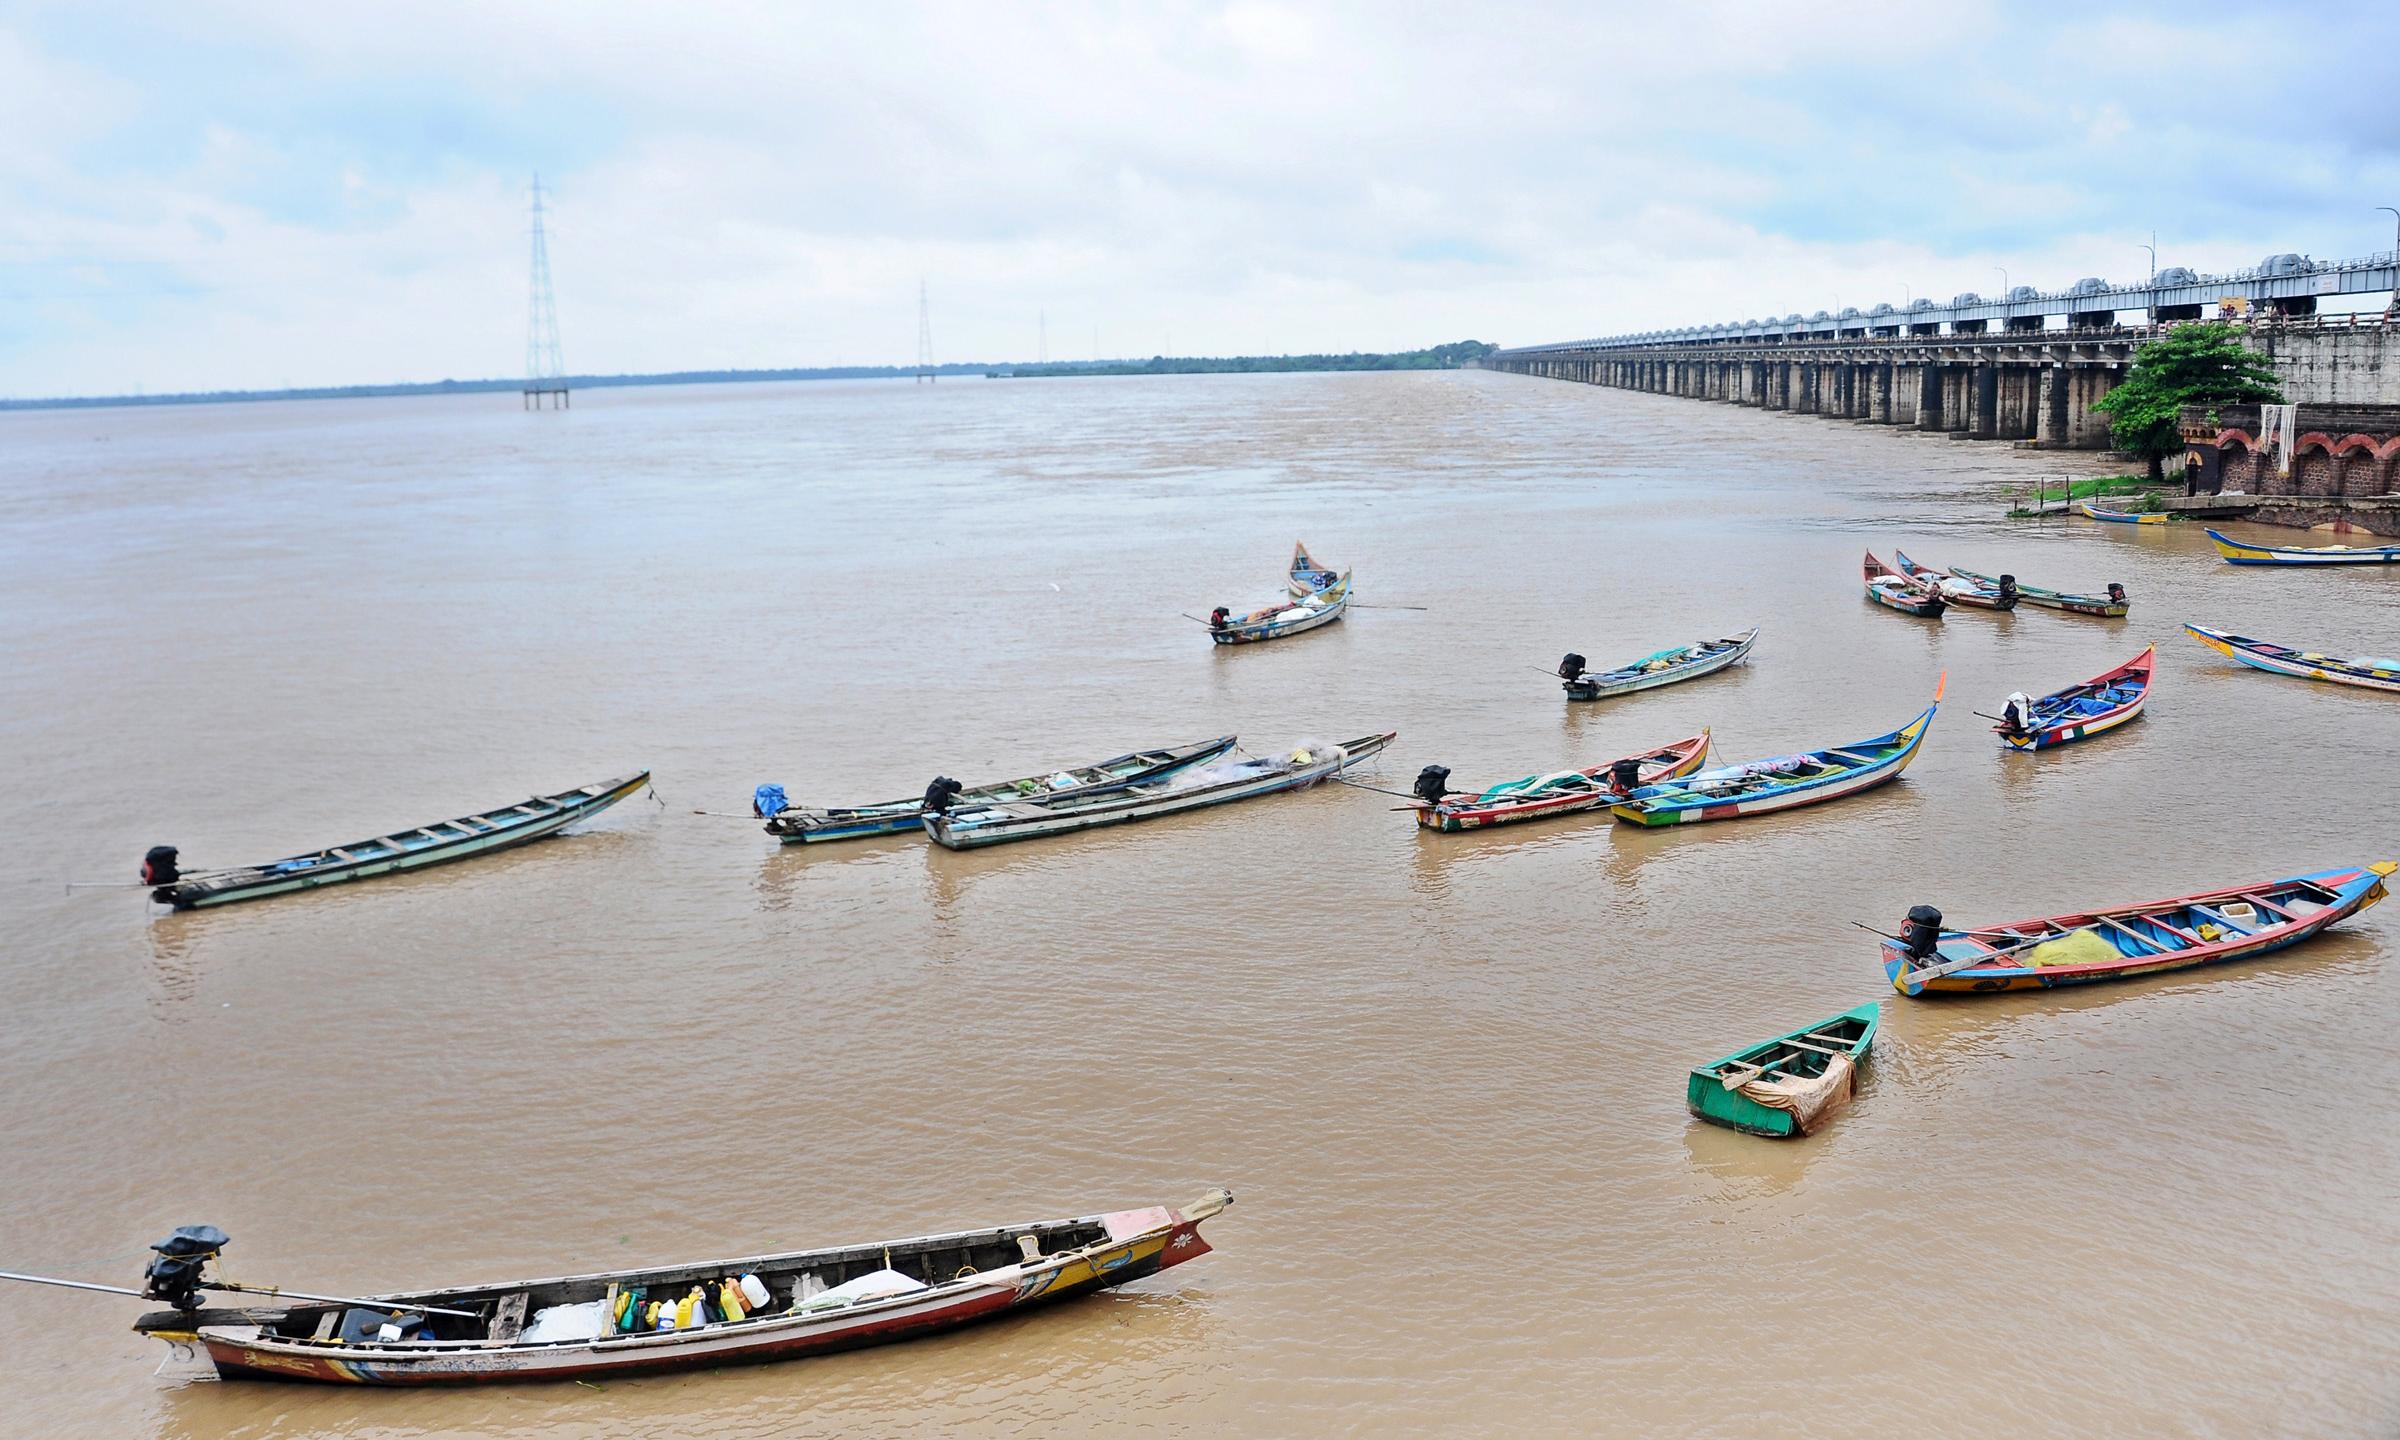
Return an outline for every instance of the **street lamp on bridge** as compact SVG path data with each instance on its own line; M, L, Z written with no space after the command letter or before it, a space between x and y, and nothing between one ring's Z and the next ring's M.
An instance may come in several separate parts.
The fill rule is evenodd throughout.
M2390 206L2377 206L2377 210L2394 214L2395 218L2395 247L2394 258L2396 266L2400 266L2400 210ZM2400 320L2400 283L2396 283L2392 300L2386 309L2386 318L2390 320Z

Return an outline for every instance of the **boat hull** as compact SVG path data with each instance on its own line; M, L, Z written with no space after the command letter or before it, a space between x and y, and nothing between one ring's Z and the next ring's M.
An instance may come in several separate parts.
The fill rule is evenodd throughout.
M2131 686L2137 691L2132 699L2107 710L2031 728L2030 733L2014 736L1994 726L2004 746L2013 752L2030 753L2088 739L2119 727L2141 716L2152 685L2155 647L2148 648L2133 661L2072 690L2042 697L2035 702L2037 714L2044 704L2097 688Z
M1953 572L1946 572L1917 564L1895 549L1895 562L1905 577L1937 594L1948 604L1995 612L2013 612L2022 597L2021 591L2013 590L2004 591L1995 583L1987 583ZM1954 579L1963 583L1960 587L1942 583Z
M193 878L152 890L152 899L178 910L197 910L341 884L460 861L539 840L606 809L649 784L649 771L594 787L600 792L559 807L556 812L526 817L522 822L500 825L480 834L461 834L458 839L341 863L325 864L283 873L261 866L255 878ZM442 821L435 826L463 826L461 821ZM422 833L434 827L419 827L403 833ZM484 814L499 813L515 807L503 806Z
M2106 510L2096 507L2088 502L2079 502L2080 511L2090 519L2106 523L2135 524L2162 524L2167 522L2171 516L2163 512L2155 514Z
M1597 788L1582 792L1482 804L1420 806L1415 812L1416 823L1422 828L1443 833L1456 833L1499 825L1563 816L1606 808L1618 792ZM1629 758L1648 762L1659 756L1655 764L1645 764L1640 780L1645 785L1690 774L1704 766L1708 750L1708 731L1699 736ZM1604 782L1616 762L1580 771L1586 778Z
M1727 649L1655 672L1625 674L1655 657L1646 657L1632 666L1606 672L1588 672L1574 681L1563 681L1563 690L1571 701L1593 701L1669 685L1717 673L1747 658L1760 631L1755 627L1736 636L1724 637L1737 642Z
M2321 654L2312 660L2309 654L2286 647L2258 648L2272 644L2188 623L2183 628L2203 644L2247 666L2283 676L2321 681L2389 693L2400 693L2400 671L2385 671L2348 665Z
M1794 1111L1762 1103L1737 1088L1727 1089L1721 1078L1726 1067L1752 1064L1796 1038L1817 1035L1837 1028L1850 1036L1839 1046L1853 1062L1863 1062L1869 1053L1879 1022L1881 1004L1869 1003L1776 1038L1739 1050L1707 1065L1694 1068L1687 1079L1687 1109L1698 1119L1748 1134L1771 1138L1794 1138L1804 1133L1803 1122Z
M2385 898L2384 878L2395 868L2390 861L2339 869L2141 905L1985 927L1972 932L1944 931L1936 954L1943 959L1968 957L1975 947L1959 937L2055 927L2060 937L2077 928L2105 924L2112 918L2139 921L2152 914L2180 911L2183 907L2250 901L2297 884L2312 885L2335 896L2333 901L2299 919L2269 925L2251 934L2096 963L2032 967L2007 964L1973 966L1938 975L1913 974L1901 947L1887 939L1880 948L1885 973L1895 989L1908 996L1992 994L2130 979L2265 955L2313 937Z
M765 829L785 844L810 844L922 833L924 809L920 799L868 806L810 810L797 807L767 822ZM1118 778L1046 793L1096 794L1168 777L1219 758L1234 747L1238 737L1230 735L1188 746L1136 752L1080 768L1087 771L1114 771ZM969 788L954 801L954 805L987 803L1032 792L1018 788L1032 785L1039 777ZM1156 763L1132 767L1135 756L1166 755Z
M1304 594L1289 604L1254 613L1263 615L1276 613L1316 600L1324 601L1297 618L1281 621L1246 618L1209 631L1213 643L1224 646L1260 643L1299 635L1341 620L1351 598L1350 577L1345 573L1331 586Z
M2367 547L2354 549L2322 547L2285 547L2252 545L2237 541L2212 528L2206 532L2223 560L2238 565L2310 566L2315 565L2382 565L2400 563L2400 546Z
M1939 707L1937 703L1899 731L1848 747L1829 747L1828 751L1879 752L1870 763L1848 767L1827 775L1795 780L1762 790L1716 798L1701 789L1714 776L1737 778L1755 773L1760 761L1701 773L1670 783L1656 796L1637 791L1631 799L1611 806L1618 820L1651 828L1745 818L1820 803L1860 793L1897 779L1917 754Z
M2130 603L2109 600L2105 597L2058 591L2019 583L2018 594L2022 603L2067 613L2103 618L2122 618L2129 613ZM1964 579L1985 584L1997 585L1997 578L1958 567L1950 572Z

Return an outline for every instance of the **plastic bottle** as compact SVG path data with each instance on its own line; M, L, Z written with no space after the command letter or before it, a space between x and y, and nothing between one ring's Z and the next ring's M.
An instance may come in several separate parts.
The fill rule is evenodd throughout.
M740 1277L739 1287L746 1301L748 1310L756 1311L770 1305L772 1298L769 1288L754 1274L746 1274Z
M717 1295L719 1306L728 1321L738 1321L747 1317L744 1299L736 1283L729 1279L718 1282Z
M697 1294L696 1289L692 1294L688 1294L675 1304L675 1328L688 1330L693 1327L695 1320L695 1298Z

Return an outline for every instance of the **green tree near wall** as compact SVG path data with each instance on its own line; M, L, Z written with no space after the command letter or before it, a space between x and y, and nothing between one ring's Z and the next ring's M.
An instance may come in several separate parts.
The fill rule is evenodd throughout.
M2160 339L2141 346L2124 381L2093 407L2110 415L2114 445L2147 459L2150 482L2163 483L2163 458L2181 452L2180 411L2184 406L2283 402L2276 374L2240 341L2240 332L2232 326L2212 323L2177 327Z

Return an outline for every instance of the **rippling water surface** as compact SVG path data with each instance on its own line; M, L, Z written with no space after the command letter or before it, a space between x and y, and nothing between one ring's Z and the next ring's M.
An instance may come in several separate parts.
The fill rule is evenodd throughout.
M2088 461L1601 389L1467 373L616 390L533 416L504 396L0 415L0 734L15 774L0 799L7 1045L0 1049L0 1265L126 1283L170 1226L221 1224L234 1277L351 1292L627 1266L1174 1201L1220 1180L1238 1192L1209 1257L1124 1290L936 1340L782 1366L588 1385L366 1393L156 1378L129 1300L16 1287L0 1297L0 1402L15 1433L281 1436L1393 1431L1750 1434L1797 1424L1888 1434L2388 1435L2400 1420L2400 1153L2391 1133L2396 906L2279 960L2133 984L1938 1005L1889 997L1867 934L1919 901L1980 922L2183 892L2394 854L2393 699L2244 672L2179 635L2186 618L2349 655L2400 646L2400 575L2235 571L2191 528L2002 521L2002 488ZM1903 724L1948 672L1950 700L1906 780L1864 799L1678 834L1575 818L1476 836L1421 835L1383 794L1337 786L1120 830L952 855L910 838L788 850L727 818L766 779L813 803L868 801L1237 730L1251 750L1398 729L1369 782L1399 790L1428 762L1468 785L1607 758L1711 727L1727 761L1857 740ZM60 888L130 874L148 844L179 843L190 865L257 860L650 766L659 790L568 837L471 865L197 915L146 914L138 892ZM1859 1103L1819 1138L1779 1145L1697 1125L1682 1109L1687 1066L1882 993L1891 1003ZM2070 589L2128 584L2132 617L1896 616L1858 594L1866 545ZM2035 759L2002 755L1975 710L2090 676L2155 641L2162 657L2150 715L2117 735ZM1265 600L1296 537L1356 575L1362 606L1338 626L1280 644L1219 651L1180 613ZM1570 648L1603 663L1753 623L1766 629L1748 666L1650 695L1570 709L1545 673Z

